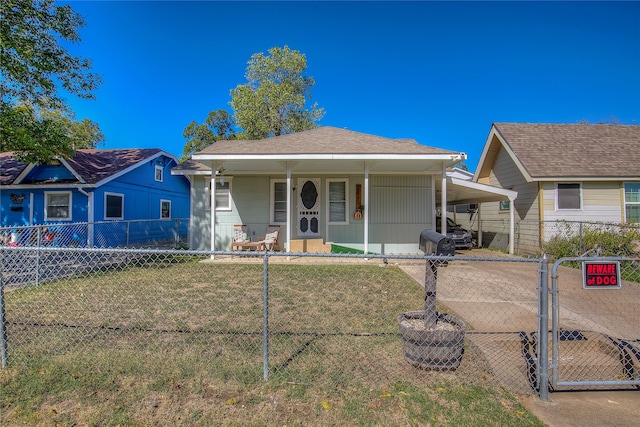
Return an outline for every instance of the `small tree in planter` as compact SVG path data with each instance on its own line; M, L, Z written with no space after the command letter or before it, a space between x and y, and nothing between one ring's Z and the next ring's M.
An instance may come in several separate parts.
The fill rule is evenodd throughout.
M451 315L437 312L436 304L437 274L438 266L446 266L448 261L439 259L427 259L426 264L424 286L424 311L413 311L401 314L398 319L405 357L408 362L417 367L437 370L456 369L461 362L464 346L464 336L466 328L464 322ZM430 231L422 231L420 242L420 248L426 253L432 255L455 255L455 243L449 237Z

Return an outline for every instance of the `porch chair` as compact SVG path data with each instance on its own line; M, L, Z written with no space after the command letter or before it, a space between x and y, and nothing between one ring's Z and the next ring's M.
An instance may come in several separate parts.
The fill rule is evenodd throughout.
M273 251L281 251L278 239L279 237L280 225L269 225L266 230L265 236L262 238L260 240L266 250Z
M246 243L248 239L247 229L247 225L241 224L235 224L233 230L233 235L231 249L233 251L238 250L242 250L242 244Z

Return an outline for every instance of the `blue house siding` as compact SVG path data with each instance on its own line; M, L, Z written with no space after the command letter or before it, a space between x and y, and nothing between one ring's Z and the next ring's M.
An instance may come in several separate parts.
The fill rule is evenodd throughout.
M89 177L80 181L77 175L81 175L76 168L76 175L64 165L46 165L36 166L18 183L2 186L0 193L0 215L2 227L30 226L60 224L62 230L62 225L76 225L80 223L97 223L90 226L73 226L74 237L65 239L83 245L90 243L96 246L117 246L129 243L166 240L175 237L176 219L189 219L190 211L189 180L183 176L172 176L169 169L177 164L174 158L164 155L156 155L160 150L147 150L143 154L149 153L154 156L142 160L138 158L119 170L110 162L105 165L115 171L109 175L95 173L87 167L83 172ZM52 220L46 217L46 193L71 193L70 218ZM117 218L107 218L105 208L105 194L121 195L123 199L122 217ZM169 218L161 218L161 200L170 203ZM162 166L162 181L156 181L156 166ZM119 150L111 150L110 155L117 163ZM121 150L130 156L144 150ZM99 177L91 182L92 174ZM28 233L38 229L32 228Z

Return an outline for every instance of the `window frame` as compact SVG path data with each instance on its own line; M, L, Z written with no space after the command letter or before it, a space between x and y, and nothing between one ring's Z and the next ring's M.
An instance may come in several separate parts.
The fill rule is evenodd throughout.
M286 219L287 211L285 206L285 222L275 220L275 208L276 204L275 195L276 193L275 188L276 184L285 184L285 201L284 199L285 204L287 199L286 195L287 189L287 179L271 179L270 182L269 209L270 215L270 224L279 225L286 225Z
M44 191L44 221L71 221L73 213L72 214L73 206L73 193L70 191ZM65 193L68 197L68 217L51 217L49 214L49 205L50 207L49 198L50 195L65 195Z
M555 185L555 205L556 211L581 211L583 208L583 198L582 183L578 182L557 182ZM560 207L560 201L561 203L560 194L560 186L577 186L578 194L578 207Z
M104 203L103 218L106 220L124 220L124 208L125 196L123 193L105 192L104 195ZM108 216L107 213L108 205L107 200L108 196L120 197L121 203L120 207L121 211L121 216L117 217L113 216Z
M155 165L154 170L154 178L156 182L164 182L164 167L159 165ZM158 171L160 175L158 178Z
M225 176L224 185L229 187L226 189L222 189L219 191L227 191L227 196L228 206L222 206L218 203L216 203L216 211L232 211L233 207L232 192L232 177ZM211 204L212 180L208 178L208 183L206 187L207 191L207 211L211 211ZM223 185L219 183L219 178L215 178L216 194L217 197L218 185Z
M624 195L623 193L624 213L624 221L628 223L632 221L628 218L627 211L627 206L640 206L640 182L623 182L623 189ZM627 201L627 194L632 194L636 193L632 191L628 191L627 186L637 186L638 196L638 201ZM640 223L640 217L635 221Z
M160 219L164 220L171 219L171 215L172 201L167 199L160 199ZM168 205L168 215L167 217L163 216L163 206L166 202Z
M350 210L349 197L349 178L328 178L326 181L326 213L327 223L330 225L349 225L349 214ZM332 221L331 218L331 183L337 183L335 182L344 183L344 200L341 202L344 203L344 221Z

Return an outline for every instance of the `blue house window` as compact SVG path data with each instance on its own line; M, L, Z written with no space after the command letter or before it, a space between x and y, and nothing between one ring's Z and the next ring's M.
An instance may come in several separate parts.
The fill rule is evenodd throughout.
M105 193L105 219L123 219L123 209L124 195L120 194L112 193Z
M155 168L155 181L159 182L163 182L163 166L156 165Z
M163 219L170 219L171 217L171 201L169 200L161 200L160 203L160 218Z
M71 220L71 206L72 192L45 192L45 201L46 205L45 214L45 220Z

